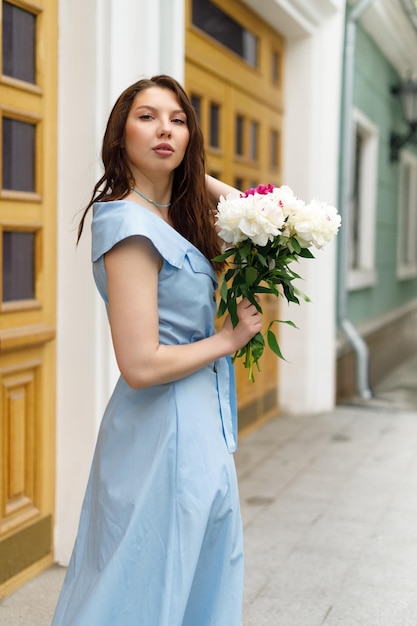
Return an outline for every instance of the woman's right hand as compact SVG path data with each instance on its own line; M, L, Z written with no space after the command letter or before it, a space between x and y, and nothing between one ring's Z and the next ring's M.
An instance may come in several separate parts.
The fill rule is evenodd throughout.
M254 305L250 303L248 299L244 298L237 304L237 313L239 321L234 329L229 315L228 314L222 327L219 332L226 341L230 342L231 348L229 353L233 353L246 345L256 334L262 330L262 321L261 316Z

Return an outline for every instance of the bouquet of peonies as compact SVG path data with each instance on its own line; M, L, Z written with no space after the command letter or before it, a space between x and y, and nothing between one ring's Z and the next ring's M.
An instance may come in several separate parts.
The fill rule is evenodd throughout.
M299 303L298 295L309 301L293 284L293 280L301 277L288 266L299 257L314 258L309 248L313 246L319 250L335 236L340 226L341 219L335 208L315 200L307 204L295 195L288 186L261 185L242 194L237 191L221 197L218 205L216 225L219 230L219 236L229 245L222 255L215 257L216 262L231 259L231 265L222 278L220 289L219 318L228 310L234 327L238 324L237 301L240 297L246 297L262 314L262 309L257 298L258 294L282 295L290 302ZM286 320L272 320L264 334L259 333L252 338L250 342L233 356L233 361L239 357L244 357L244 366L249 369L249 379L254 381L254 364L260 371L259 362L265 348L265 338L270 348L278 357L283 358L276 336L272 329L273 324L280 322L295 326L293 322Z

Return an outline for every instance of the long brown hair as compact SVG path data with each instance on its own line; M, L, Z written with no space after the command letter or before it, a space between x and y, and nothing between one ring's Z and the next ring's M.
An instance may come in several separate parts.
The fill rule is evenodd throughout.
M102 159L105 171L95 186L89 203L85 209L79 224L77 242L79 241L87 214L94 202L103 201L119 200L126 197L135 183L133 175L127 162L126 153L122 148L124 143L126 121L136 96L140 92L151 87L169 88L176 95L180 104L186 115L189 132L189 140L183 160L174 172L174 176L169 217L173 227L198 248L212 264L216 271L222 271L224 264L212 261L213 257L221 253L221 247L214 225L215 204L208 194L205 182L205 157L203 136L193 107L185 91L176 80L166 75L160 75L138 81L126 89L118 98L111 112L104 135L102 149Z

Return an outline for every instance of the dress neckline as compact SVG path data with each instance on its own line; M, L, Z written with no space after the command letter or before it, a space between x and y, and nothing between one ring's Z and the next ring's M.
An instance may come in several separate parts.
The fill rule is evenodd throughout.
M162 217L150 210L140 203L131 200L123 199L118 200L111 200L104 202L99 201L94 203L96 205L103 205L103 206L112 204L117 203L121 204L124 203L128 204L140 209L147 215L151 216L170 231L172 233L179 237L181 241L192 247L207 264L211 269L214 276L215 276L215 271L211 263L203 253L197 247L170 224L163 219Z

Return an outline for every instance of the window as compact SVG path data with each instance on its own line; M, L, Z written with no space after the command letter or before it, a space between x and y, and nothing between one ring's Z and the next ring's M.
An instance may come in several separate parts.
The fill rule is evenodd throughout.
M3 302L23 300L31 300L35 298L35 233L31 232L13 231L3 231L3 267L2 271L3 289L2 298Z
M16 191L31 192L35 192L35 152L36 124L25 122L4 116L2 119L2 159L3 163L2 172L3 189Z
M238 176L234 178L234 187L239 190L242 191L244 191L244 181L242 177Z
M259 124L255 121L251 121L249 124L249 158L253 161L258 161L258 146Z
M191 103L194 109L196 116L198 120L199 124L201 124L201 99L200 97L195 95L191 95Z
M35 46L36 38L36 16L32 13L22 9L7 1L3 1L2 6L3 13L2 18L3 25L2 26L2 72L4 75L34 84L36 72L36 50Z
M365 115L358 110L354 110L353 114L354 122L354 143L352 169L350 199L349 248L349 268L348 285L351 290L368 287L374 284L376 279L375 268L375 231L378 149L378 129Z
M211 147L216 148L220 148L220 130L219 125L220 109L219 105L214 103L210 103L209 111L210 111L209 136L209 143Z
M399 279L404 279L415 278L417 275L417 157L409 152L402 151L400 158L400 174L398 208L397 267L397 275Z
M281 81L281 55L277 50L273 50L271 57L271 80L274 85L280 85Z
M270 161L269 165L272 170L277 170L279 167L280 143L280 133L276 130L270 130Z
M246 63L253 67L258 67L258 38L251 32L242 26L210 0L193 0L192 5L192 23L214 39L242 58Z
M244 156L244 116L237 114L235 120L235 154L238 156Z

